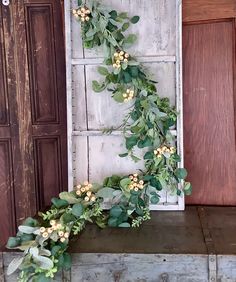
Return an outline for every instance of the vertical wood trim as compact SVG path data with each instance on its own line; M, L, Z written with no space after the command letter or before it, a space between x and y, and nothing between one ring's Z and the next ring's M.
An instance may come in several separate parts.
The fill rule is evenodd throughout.
M177 110L179 113L177 121L177 146L178 152L181 158L181 163L180 161L179 167L184 167L184 154L183 131L183 73L182 50L182 0L175 0L177 1L176 6L177 11L176 12L177 16L176 19L176 104ZM185 200L184 195L180 197L178 197L178 205L180 210L184 210L185 208Z
M28 64L26 40L25 25L25 18L23 1L17 1L8 6L11 11L11 19L13 23L14 48L15 62L16 85L15 102L14 117L16 124L12 125L12 139L17 143L13 147L14 180L15 186L16 210L17 220L17 224L20 224L27 216L36 214L36 202L35 183L33 173L34 168L31 129L31 115L30 110L26 110L30 105Z
M72 66L71 62L72 48L71 39L72 41L71 34L71 0L66 0L65 2L64 0L65 20L65 35L66 63L66 82L67 104L67 134L68 156L68 189L69 191L73 190L73 162L72 141L72 134L73 130L72 117Z

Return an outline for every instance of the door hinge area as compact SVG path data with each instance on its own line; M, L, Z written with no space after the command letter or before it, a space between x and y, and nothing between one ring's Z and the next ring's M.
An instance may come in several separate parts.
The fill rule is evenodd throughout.
M10 4L10 0L2 0L2 3L4 6L8 6Z

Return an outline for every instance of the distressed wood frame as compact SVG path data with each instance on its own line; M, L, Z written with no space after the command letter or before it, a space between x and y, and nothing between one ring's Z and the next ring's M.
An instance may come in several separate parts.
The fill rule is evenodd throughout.
M67 89L67 125L68 147L68 183L69 191L73 189L73 137L83 134L87 135L86 132L81 133L80 131L73 131L72 104L72 66L75 65L93 64L93 65L102 63L102 59L93 59L87 58L82 60L80 59L72 59L72 41L71 32L72 28L71 21L71 1L64 1L65 15L65 28L66 50L66 65L67 73L66 71ZM176 92L176 108L179 113L177 123L177 130L172 133L177 134L177 148L182 160L179 166L184 167L183 154L183 104L182 81L182 0L176 0L176 56L159 56L158 59L153 57L140 57L138 58L140 62L175 62L176 82L175 80ZM182 196L177 198L177 203L167 203L156 205L150 205L150 210L184 210L185 204L184 196ZM97 131L91 132L88 133L97 135ZM115 131L113 134L117 134Z

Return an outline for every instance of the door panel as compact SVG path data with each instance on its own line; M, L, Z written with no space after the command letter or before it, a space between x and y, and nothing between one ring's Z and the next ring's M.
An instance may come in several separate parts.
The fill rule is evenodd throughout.
M234 0L183 0L183 21L186 22L209 20L219 19L234 18L236 14L236 1Z
M57 135L57 137L45 138L39 138L35 139L34 147L36 155L35 158L37 171L38 194L40 207L42 208L49 205L52 197L58 194L63 188L63 177L61 167L61 154L60 149L61 145L60 143L60 139Z
M9 6L0 5L0 34L1 38L0 59L0 107L1 111L0 118L0 156L1 160L0 169L0 190L5 192L4 196L0 198L0 204L3 208L0 225L7 220L9 224L5 225L3 232L0 231L1 248L5 243L6 238L10 235L15 233L15 226L21 222L25 217L34 215L37 211L50 204L50 199L61 191L67 188L67 159L66 114L65 69L65 60L64 49L62 1L46 0L18 0L11 2Z
M26 5L27 25L27 44L29 52L30 79L31 84L32 110L33 124L48 123L58 123L58 117L57 84L55 54L56 52L55 47L53 21L53 14L52 7L49 3L48 5Z
M8 95L6 81L6 71L5 52L4 47L1 43L0 50L0 94L1 92L0 101L0 126L9 124L8 104ZM0 42L4 41L3 40L2 27L2 22L1 12L0 14L0 18L1 16L0 23Z
M186 202L190 204L217 205L236 205L236 158L235 135L235 102L236 100L234 84L235 62L235 19L230 19L206 21L206 14L203 22L189 23L185 24L183 28L184 85L184 132L185 164L189 172L189 179L193 185L193 191L192 196L186 198ZM208 1L196 1L192 8L197 3L201 6L197 10L201 14L202 9L201 3ZM224 5L220 7L223 12Z
M14 204L13 183L11 165L12 161L11 150L11 143L9 139L0 139L0 191L1 199L0 201L1 205L0 222L1 222L0 227L0 232L1 236L0 247L1 247L3 242L6 242L10 232L10 234L15 231L15 208Z

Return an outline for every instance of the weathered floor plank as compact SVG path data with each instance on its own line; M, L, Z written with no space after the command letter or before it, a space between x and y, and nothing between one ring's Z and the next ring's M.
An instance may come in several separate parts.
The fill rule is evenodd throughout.
M138 229L120 229L110 228L102 230L92 225L88 225L86 229L77 240L72 243L72 271L58 275L56 281L61 282L108 282L112 281L117 282L161 282L165 281L176 282L204 282L209 281L209 277L210 258L215 257L215 276L219 282L236 282L236 208L230 207L187 207L185 212L153 212L151 220ZM12 258L19 254L13 253L3 253L0 259L0 282L16 282L16 275L8 277L1 274L5 273L8 265ZM213 249L209 249L209 240L212 240ZM209 251L215 250L215 254L209 256Z

